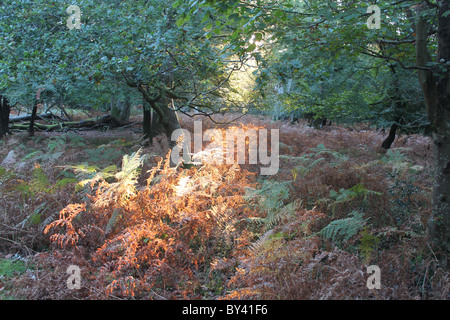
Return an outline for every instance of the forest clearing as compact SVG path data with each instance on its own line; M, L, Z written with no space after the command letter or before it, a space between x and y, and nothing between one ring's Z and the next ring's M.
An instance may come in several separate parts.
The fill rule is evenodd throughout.
M81 0L68 4L59 0L4 0L0 5L0 300L369 300L448 300L450 296L449 246L450 221L450 0L408 0L396 2L272 0L163 0L105 1ZM179 315L202 313L211 317L224 310L185 304ZM249 304L252 312L263 316L271 306Z

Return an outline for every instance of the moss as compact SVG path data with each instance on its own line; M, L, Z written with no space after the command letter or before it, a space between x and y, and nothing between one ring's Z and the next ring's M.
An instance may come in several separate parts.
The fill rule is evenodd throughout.
M17 259L0 259L0 300L14 300L18 299L10 294L10 290L12 289L11 280L16 277L26 272L27 268L27 264L25 261Z
M9 278L19 275L23 273L27 270L26 263L21 260L17 260L3 259L1 260L0 261L0 277L4 277Z

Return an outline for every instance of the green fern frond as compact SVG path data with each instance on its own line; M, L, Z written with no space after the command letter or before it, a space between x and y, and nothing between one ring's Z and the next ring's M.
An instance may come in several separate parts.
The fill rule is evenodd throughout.
M245 199L250 201L255 200L262 209L267 212L271 212L277 210L284 205L285 200L289 199L290 192L289 187L291 182L277 182L273 181L265 180L262 184L260 189L254 190L248 190Z
M331 203L333 208L338 204L342 203L349 202L360 197L365 201L369 195L381 196L383 194L374 190L369 190L363 185L360 183L348 189L341 188L338 192L334 190L330 190L329 198L324 198L319 200L319 202L326 203Z
M34 151L26 155L22 158L22 161L33 159L35 157L39 156L43 154L43 151L39 150L35 150L37 151Z
M380 239L373 235L367 230L364 230L361 235L362 235L360 242L359 249L364 259L365 263L369 263L372 256L372 253L375 249L380 241Z
M401 150L393 150L391 149L387 151L386 155L381 158L381 163L385 164L386 165L391 165L393 173L405 170L406 169L410 166L410 159L407 158L404 154L399 151Z
M319 155L328 154L332 155L337 163L342 162L348 160L348 157L344 155L342 155L338 152L327 148L322 144L319 144L317 147L309 149L315 153L311 154L312 155Z
M63 166L67 169L73 169L78 180L80 180L76 186L76 192L88 184L92 186L102 181L108 181L108 188L104 192L105 196L116 196L120 199L123 200L135 193L135 185L140 173L140 168L146 156L141 156L141 148L137 151L130 156L127 155L123 156L122 166L120 171L117 171L117 166L111 165L101 170L96 166L90 166L86 164L71 166Z
M56 186L60 189L61 189L68 185L73 183L77 183L78 181L74 178L64 178L62 179L57 181Z
M56 150L61 150L65 148L66 142L64 138L62 137L56 136L56 137L48 142L48 148L49 152L52 152Z
M113 229L117 222L120 218L120 211L116 208L115 208L106 226L105 230L105 234L106 234L110 233L112 229Z
M115 177L120 181L124 182L125 181L131 181L133 184L139 175L140 171L139 169L142 164L144 160L145 156L141 156L142 148L137 151L130 156L126 155L123 156L121 171L116 173Z
M260 238L250 245L249 250L253 253L257 253L261 251L263 247L267 240L269 240L270 236L273 234L273 230L268 230L261 236L260 237Z
M262 183L262 188L248 192L245 198L249 201L255 201L257 206L266 213L266 218L253 218L251 221L264 224L264 230L266 231L272 228L285 218L290 216L298 206L298 202L296 201L286 204L286 202L289 198L290 194L290 181L284 182L276 182L267 180Z
M295 215L296 209L300 206L301 202L299 201L295 201L293 202L288 204L280 208L279 210L275 211L271 211L263 221L265 225L265 229L264 230L266 231L273 228L277 225L284 219L292 219Z
M349 214L349 217L333 221L321 230L321 234L326 238L334 242L344 242L348 240L352 237L356 235L360 229L362 229L370 218L364 219L364 214L357 211L354 211Z
M389 163L398 163L407 162L409 159L402 153L398 149L396 150L389 149L386 153L386 155L381 158L381 162L386 164Z
M292 170L293 175L295 180L299 173L303 175L307 173L324 162L326 159L322 156L327 154L331 155L334 159L334 161L329 162L324 165L331 167L334 167L340 163L348 160L348 157L327 148L323 144L319 144L317 147L309 149L313 152L299 157L296 157L281 155L280 158L281 159L297 163Z

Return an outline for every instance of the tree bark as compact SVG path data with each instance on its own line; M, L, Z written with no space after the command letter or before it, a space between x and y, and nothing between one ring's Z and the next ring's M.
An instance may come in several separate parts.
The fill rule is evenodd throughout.
M154 95L149 94L148 88L141 86L137 88L143 95L145 101L144 106L144 135L150 139L160 134L165 134L169 139L171 136L173 131L181 127L175 110L171 106L170 99L164 89L157 89L158 93ZM148 103L152 111L152 113L146 110L146 104Z
M10 107L8 99L4 96L0 95L0 138L1 138L10 131L8 131L10 108Z
M152 119L151 117L150 138L160 134L165 134L170 140L173 131L180 128L179 120L175 110L172 109L170 105L170 101L166 96L162 96L160 100L156 102L152 105L152 109L158 111L153 113Z
M419 70L418 74L425 100L428 115L433 131L432 136L434 148L434 165L433 202L432 215L428 223L430 239L448 254L450 237L450 71L450 18L444 14L450 10L450 0L438 1L438 37L437 60L436 68L428 70ZM424 17L420 16L425 4L418 7L416 27L416 63L418 67L428 67L427 62L431 61L427 48L427 40L428 32L427 23Z
M150 140L164 131L159 123L159 118L158 113L156 113L146 101L144 101L143 106L143 130L144 138L146 139L150 139Z

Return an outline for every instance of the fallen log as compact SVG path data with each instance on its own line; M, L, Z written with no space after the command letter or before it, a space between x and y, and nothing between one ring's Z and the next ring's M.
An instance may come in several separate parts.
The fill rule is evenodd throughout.
M33 115L24 115L22 116L10 117L9 120L10 123L25 121L27 121L31 120L32 116ZM36 115L36 119L51 119L64 120L50 112L46 113Z
M9 129L22 130L29 130L30 124L29 122L24 122L26 123L18 124L13 124L9 126ZM34 127L40 131L44 130L44 131L48 129L49 126L47 125L42 124L38 123L34 123Z
M34 123L34 127L39 130L48 132L52 131L78 129L89 130L97 128L100 126L118 127L118 124L110 114L108 114L99 118L88 119L80 121L71 121L63 122L52 124L48 124ZM23 123L10 125L10 129L25 130L29 128L29 122L25 122Z

